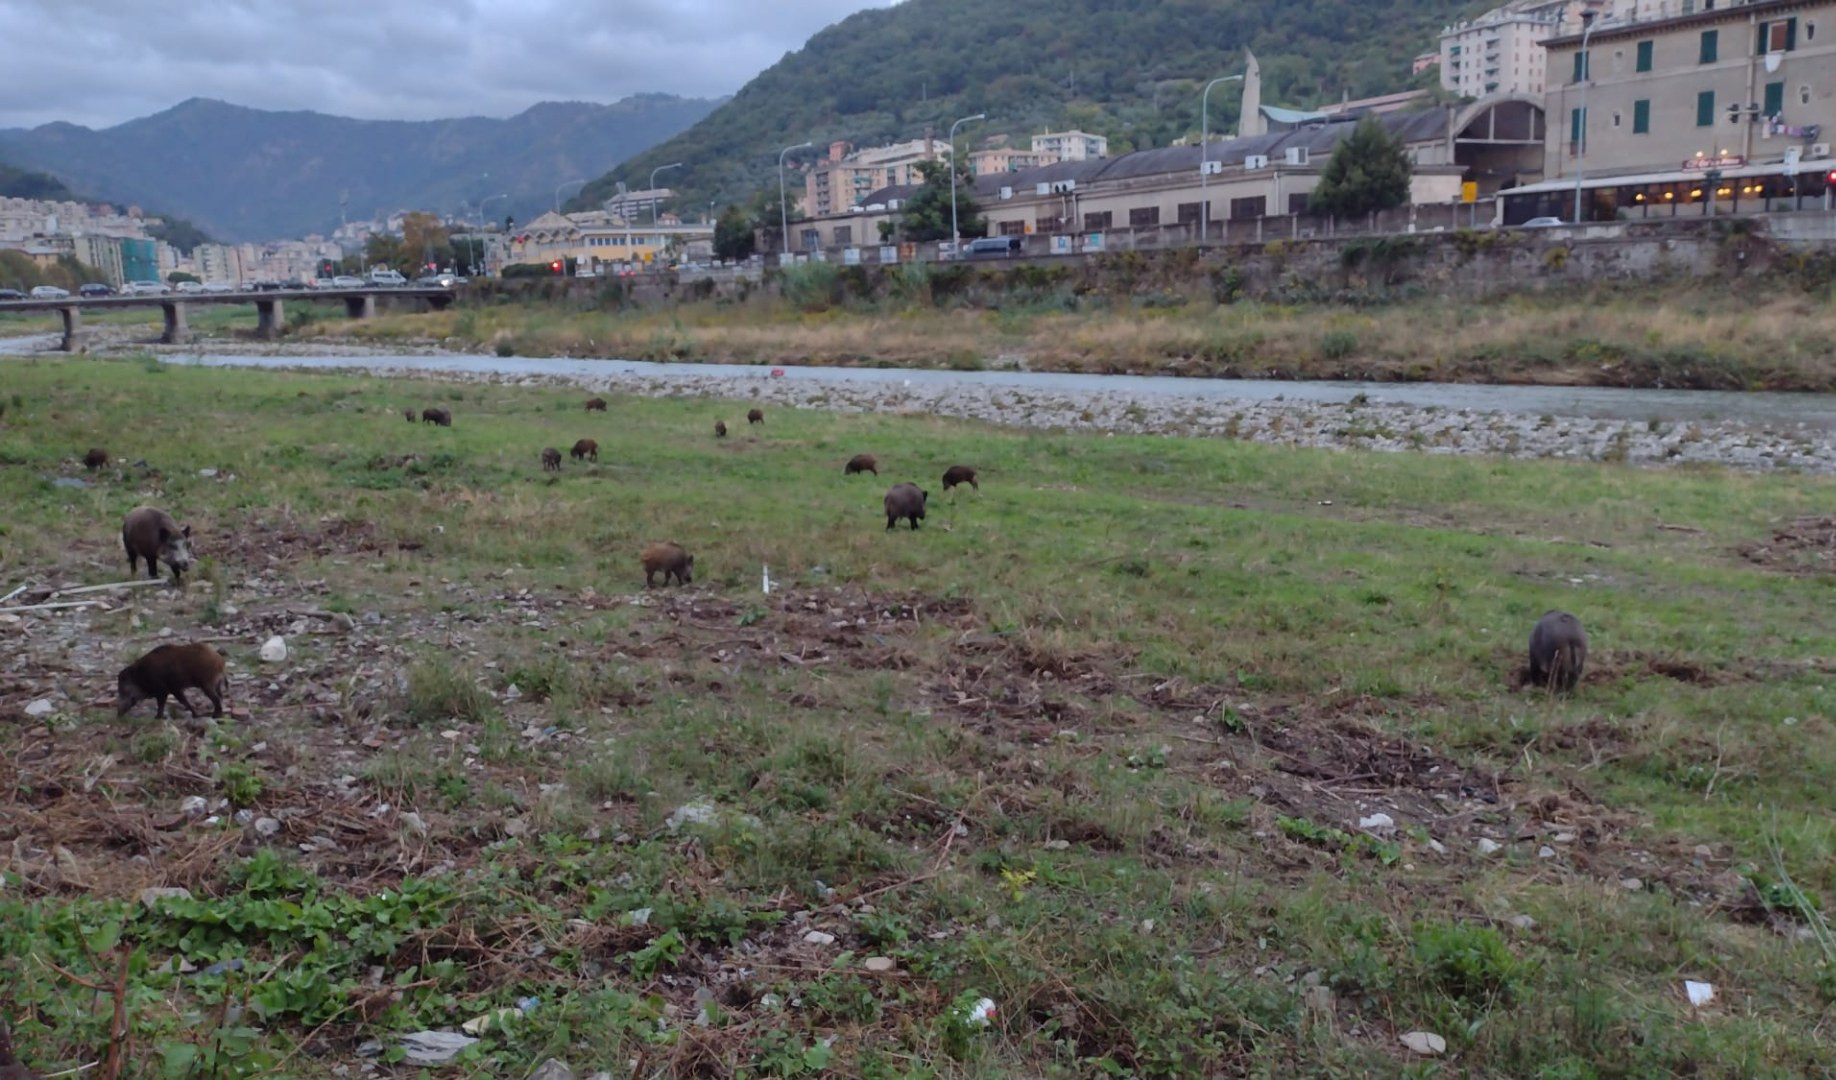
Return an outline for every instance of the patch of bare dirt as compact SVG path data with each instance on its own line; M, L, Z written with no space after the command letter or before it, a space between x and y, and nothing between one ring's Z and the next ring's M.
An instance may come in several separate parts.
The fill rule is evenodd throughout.
M374 522L328 517L314 522L290 520L253 520L214 539L211 554L245 568L287 564L300 559L419 551L425 546L419 541L389 538Z
M1742 545L1738 550L1744 559L1764 568L1790 574L1836 574L1836 516L1812 516L1798 519L1785 526L1775 529L1771 537Z

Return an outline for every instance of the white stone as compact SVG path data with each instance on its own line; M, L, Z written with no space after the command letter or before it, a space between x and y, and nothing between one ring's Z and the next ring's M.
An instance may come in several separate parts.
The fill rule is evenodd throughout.
M180 805L181 812L189 816L199 816L204 814L208 811L209 803L204 797L195 795L184 798Z
M272 637L260 647L259 656L262 661L272 663L284 662L288 655L288 649L283 638L277 635Z
M822 946L832 945L836 940L834 935L822 931L812 930L804 934L803 941L810 944Z
M39 699L28 704L23 711L28 718L41 718L49 716L55 711L55 707L49 699Z
M1477 849L1481 855L1491 855L1501 850L1503 845L1491 839L1482 837L1478 840L1476 845Z
M1437 1034L1421 1031L1413 1031L1402 1035L1399 1039L1402 1045L1415 1054L1426 1056L1438 1056L1446 1051L1446 1040Z
M896 967L896 963L892 958L877 956L867 958L864 962L865 969L870 972L881 973L892 972Z
M1549 859L1555 857L1556 853L1555 849L1547 845L1540 847L1537 853L1538 858L1543 859Z
M703 825L716 823L718 816L718 810L712 803L701 801L683 805L672 812L666 822L666 827L671 831L677 831L683 824L694 824Z
M1376 834L1386 834L1393 833L1396 829L1396 824L1393 818L1386 813L1380 812L1369 816L1360 818L1358 822L1358 827Z
M254 820L253 825L257 834L265 838L277 835L281 828L281 823L276 819L269 817L261 817Z
M1508 920L1509 924L1518 929L1527 931L1533 929L1537 924L1533 917L1526 914L1519 914L1513 916Z

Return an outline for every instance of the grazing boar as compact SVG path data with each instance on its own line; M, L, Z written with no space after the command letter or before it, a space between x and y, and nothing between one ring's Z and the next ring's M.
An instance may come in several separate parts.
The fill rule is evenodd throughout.
M853 475L864 472L871 473L877 476L877 460L872 454L859 454L850 459L845 466L844 475Z
M1530 637L1528 680L1535 686L1572 693L1582 674L1587 654L1587 637L1579 619L1566 612L1550 610L1537 622Z
M422 410L421 419L423 423L430 423L449 428L452 424L452 416L447 410L439 408L427 408Z
M924 517L928 493L909 483L900 483L889 490L884 499L884 506L887 517L887 530L891 530L900 518L909 519L911 529L916 530L919 526L919 521Z
M200 715L184 692L194 688L203 692L213 704L212 717L223 716L223 696L227 688L224 658L213 646L202 643L166 644L155 647L118 674L117 715L123 716L139 703L150 698L157 701L156 717L164 718L167 697L175 697L194 717Z
M714 427L715 433L717 438L724 438L727 434L727 427L723 421L717 421Z
M171 571L175 585L180 584L183 572L192 566L193 558L189 548L190 526L181 528L169 514L157 508L144 506L131 511L124 519L122 530L123 544L129 560L131 574L137 570L139 560L145 558L149 578L158 578L157 562L164 562Z
M412 424L416 421L416 415L413 409L403 409L403 414L406 421Z
M543 464L545 471L560 471L562 462L561 455L557 449L551 447L543 450L541 454Z
M694 558L675 542L658 542L649 545L642 550L641 559L646 572L646 588L652 587L656 573L663 573L666 588L673 575L681 585L692 583Z
M979 492L979 484L977 480L977 471L974 467L957 465L949 468L943 476L943 488L946 492L959 484L966 483Z
M603 412L607 410L607 402L602 398L595 397L589 400L585 404L586 411L599 411Z
M90 448L83 459L83 463L86 468L93 471L105 466L110 463L110 458L106 450L101 448Z
M570 452L572 457L576 460L587 460L598 461L598 449L596 440L584 438L577 441L573 446Z
M764 416L762 410L756 407L749 410L747 417L749 424L760 424L764 422Z

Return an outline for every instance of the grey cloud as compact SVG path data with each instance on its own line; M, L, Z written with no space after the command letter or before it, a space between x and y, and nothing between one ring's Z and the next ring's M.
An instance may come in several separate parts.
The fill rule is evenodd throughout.
M258 108L315 111L366 118L426 119L471 115L509 116L541 100L611 101L640 91L699 96L726 95L824 27L864 8L887 6L886 0L320 0L0 0L0 67L7 89L0 97L0 129L62 120L100 128L163 110L189 97L209 97Z

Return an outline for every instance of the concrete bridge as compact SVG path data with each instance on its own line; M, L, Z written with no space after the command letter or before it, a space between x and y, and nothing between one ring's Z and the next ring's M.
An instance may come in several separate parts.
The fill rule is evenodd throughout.
M63 321L63 351L76 351L81 345L83 311L160 306L165 317L161 343L180 344L190 339L186 317L187 308L194 305L229 304L254 304L258 314L257 337L270 340L280 337L284 324L284 303L288 301L311 302L343 301L349 318L360 319L375 316L377 298L400 298L424 301L435 310L445 309L454 299L453 289L437 287L367 287L351 289L315 289L274 291L200 292L67 298L0 301L0 313L15 312L56 311Z

